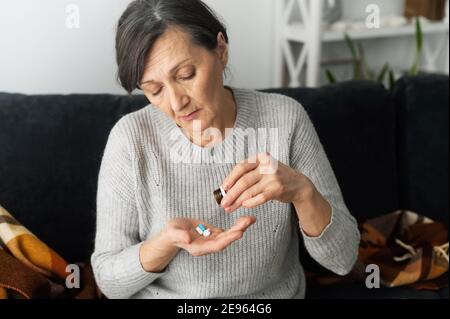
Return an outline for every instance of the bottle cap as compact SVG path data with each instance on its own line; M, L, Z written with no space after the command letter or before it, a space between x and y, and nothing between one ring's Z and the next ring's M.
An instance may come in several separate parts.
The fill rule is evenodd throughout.
M218 189L213 192L216 202L220 205L222 200L226 195L226 193L222 186L220 186L219 189Z

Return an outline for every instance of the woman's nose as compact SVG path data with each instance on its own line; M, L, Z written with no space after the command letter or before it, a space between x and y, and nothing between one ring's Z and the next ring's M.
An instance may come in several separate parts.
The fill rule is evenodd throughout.
M189 98L185 93L184 91L180 89L175 88L171 90L170 91L170 101L171 107L174 112L178 112L182 110L189 102Z

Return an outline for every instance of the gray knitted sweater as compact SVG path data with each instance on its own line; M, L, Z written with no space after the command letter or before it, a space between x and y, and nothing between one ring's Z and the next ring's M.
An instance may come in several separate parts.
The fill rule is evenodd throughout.
M111 131L104 153L99 175L97 201L97 223L95 249L91 259L96 280L103 293L110 298L302 298L305 294L305 275L298 256L299 240L303 240L310 255L323 266L340 275L348 274L356 260L359 241L359 234L356 222L347 209L332 169L314 128L304 108L293 99L280 95L233 88L237 109L235 128L222 142L212 148L203 148L191 143L171 119L151 105L122 118ZM241 208L231 214L226 213L215 201L212 191L218 188L237 162L254 155L248 145L249 136L247 128L269 128L266 146L256 151L268 150L274 157L310 178L318 190L332 206L332 220L319 237L310 238L304 233L290 204L273 201L253 209ZM196 218L225 229L232 227L237 217L255 215L258 221L249 228L242 239L235 242L224 251L201 257L194 257L182 249L162 273L149 273L143 269L139 259L139 248L144 241L158 233L170 219L178 217ZM263 136L258 129L256 136ZM219 162L217 154L223 155Z

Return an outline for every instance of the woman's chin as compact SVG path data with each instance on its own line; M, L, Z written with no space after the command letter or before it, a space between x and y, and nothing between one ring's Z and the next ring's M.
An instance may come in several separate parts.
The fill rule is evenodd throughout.
M182 123L182 126L186 128L192 132L198 132L202 133L203 132L210 127L210 126L209 122L204 119L200 118L199 118L192 121L184 123Z

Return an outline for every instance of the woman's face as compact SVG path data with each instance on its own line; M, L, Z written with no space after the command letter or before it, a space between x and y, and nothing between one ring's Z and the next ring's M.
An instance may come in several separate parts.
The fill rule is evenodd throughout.
M201 132L211 126L219 112L224 99L223 73L228 57L227 46L222 34L218 35L219 44L217 49L213 52L192 43L189 34L175 27L171 27L156 41L147 58L143 75L140 86L150 103L166 114L182 128L192 131L194 121L201 121ZM186 116L194 113L191 117L186 118Z

